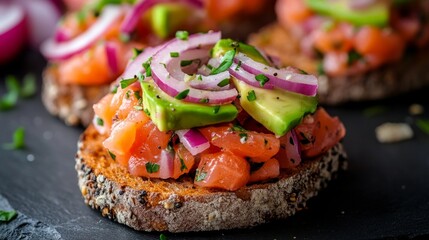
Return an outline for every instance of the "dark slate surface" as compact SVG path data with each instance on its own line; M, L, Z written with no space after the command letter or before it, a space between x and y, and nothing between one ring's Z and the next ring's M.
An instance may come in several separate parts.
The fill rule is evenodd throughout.
M203 233L173 234L165 233L169 239L375 239L425 239L429 238L429 137L414 127L415 135L413 140L391 144L380 144L375 140L374 128L385 121L402 122L413 122L413 118L409 117L408 106L412 103L425 104L426 112L423 117L429 119L429 101L427 97L428 88L416 93L376 103L354 104L336 108L329 108L331 113L339 115L349 130L344 142L350 158L349 171L344 173L316 198L310 201L307 209L288 219L268 224L248 230L226 231ZM41 105L40 90L37 96L30 100L21 100L16 108L7 112L0 112L0 145L10 141L14 129L20 126L25 126L27 149L16 151L0 149L0 194L23 216L35 222L40 221L34 230L39 231L38 226L47 227L58 232L63 239L159 239L159 233L140 233L104 218L98 213L85 206L77 186L77 180L74 168L74 157L76 149L76 142L82 129L66 127L61 121L50 116ZM18 60L6 66L0 66L0 94L4 93L3 79L6 74L14 74L20 76L28 72L36 72L40 84L40 73L45 63L39 55L27 52L22 54ZM382 115L368 117L363 114L364 109L376 105L384 105L388 110ZM17 225L12 222L5 226L12 230ZM0 231L5 228L1 222Z

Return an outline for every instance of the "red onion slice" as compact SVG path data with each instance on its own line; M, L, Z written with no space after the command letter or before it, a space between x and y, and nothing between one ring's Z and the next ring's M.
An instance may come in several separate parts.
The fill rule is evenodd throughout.
M55 33L54 37L55 41L59 43L69 41L71 38L70 34L68 33L66 29L60 28L58 28Z
M285 143L285 152L286 157L282 159L280 159L282 168L293 168L299 165L301 161L301 152L300 147L296 133L294 129L290 131L284 136L286 140Z
M173 153L165 149L161 151L159 161L158 163L160 167L159 172L159 178L163 179L167 179L172 177L174 172L174 157Z
M190 153L194 156L202 152L210 147L210 143L209 142L198 130L192 129L187 129L183 130L178 130L174 132L179 136L180 141Z
M116 21L121 17L124 12L124 8L116 6L106 6L103 10L100 17L98 19L87 31L80 35L69 41L60 43L55 41L53 38L49 39L42 44L41 49L42 54L49 59L54 60L61 60L69 58L73 55L81 52L88 48L91 44L98 40L112 25Z
M19 6L2 2L0 5L0 53L0 63L6 62L8 60L14 57L20 50L23 46L25 41L27 37L27 31L25 13L23 9Z
M117 57L118 51L118 47L115 43L111 42L106 42L105 45L105 50L109 67L110 67L111 72L115 75L119 73L119 69L118 56Z
M268 82L263 86L261 86L259 82L255 79L255 75L250 73L246 71L242 68L237 65L238 64L233 63L229 69L229 73L234 77L241 81L245 82L250 85L255 87L268 89L272 89L275 87L269 82Z
M121 26L121 32L128 34L132 32L135 28L137 25L140 18L144 12L145 12L155 5L162 3L176 3L180 2L183 3L188 4L197 8L203 8L203 2L199 0L141 0L139 3L135 4L133 8L131 10L126 16Z
M124 72L119 78L120 79L128 79L136 77L137 74L146 72L145 71L145 70L142 66L143 63L148 61L150 57L151 57L162 48L163 48L163 44L159 46L155 47L149 47L145 48L143 52L138 55L135 59L128 63L128 64Z
M205 102L211 104L222 104L231 103L238 95L237 90L234 88L218 91L212 91L196 89L189 85L189 84L174 77L170 74L166 67L172 59L170 53L175 52L181 53L191 49L199 48L205 46L213 46L216 42L220 40L221 35L220 32L213 32L205 34L196 34L192 35L186 40L173 39L168 43L157 53L153 57L151 65L152 77L159 88L160 88L170 96L175 97L180 93L187 92L186 97L181 100L198 103Z
M310 96L315 96L317 92L318 85L316 77L312 75L302 74L297 73L286 69L277 69L255 61L246 55L242 53L237 53L234 60L236 63L241 61L241 68L242 68L252 74L257 75L262 74L269 78L268 83L285 90L294 92Z

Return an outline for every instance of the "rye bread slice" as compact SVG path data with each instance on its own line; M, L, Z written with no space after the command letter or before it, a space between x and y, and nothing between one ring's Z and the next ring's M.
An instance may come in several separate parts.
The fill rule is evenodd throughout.
M82 134L78 144L78 152L76 156L76 169L78 173L79 187L84 198L86 204L95 209L101 211L102 215L120 223L127 225L137 230L181 232L218 230L224 229L245 228L290 216L305 207L307 200L316 195L341 170L347 167L346 156L343 146L339 143L325 154L317 159L306 160L295 170L282 171L280 178L266 183L256 184L244 187L238 191L232 192L201 188L193 184L193 179L187 176L174 180L147 179L130 175L125 168L116 163L102 146L102 141L107 137L99 134L91 124L87 130Z
M415 90L425 86L429 86L429 49L427 48L406 55L401 61L385 65L375 70L370 71L366 73L351 76L335 77L321 76L319 79L319 101L324 104L335 105L347 102L357 101L374 100L381 99ZM256 46L265 51L270 55L276 56L280 58L283 64L297 67L313 74L317 74L317 61L301 53L298 40L293 37L289 32L276 23L264 28L257 33L249 36L249 43Z
M68 125L74 126L79 125L88 126L92 121L94 115L92 107L97 102L110 91L110 85L108 84L93 86L85 86L70 84L64 84L59 81L57 69L55 65L50 65L45 70L43 74L42 101L47 110L53 115L57 116L61 119Z

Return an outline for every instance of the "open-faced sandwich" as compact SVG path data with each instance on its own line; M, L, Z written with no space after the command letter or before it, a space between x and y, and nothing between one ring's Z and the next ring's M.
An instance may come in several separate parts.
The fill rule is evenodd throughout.
M243 1L232 1L224 6L225 11L221 11L221 6L214 1L190 0L168 0L164 1L148 0L98 0L89 2L79 11L71 12L65 15L59 24L54 37L43 44L41 50L44 56L49 60L49 64L44 73L43 102L50 113L58 116L70 125L82 124L86 126L90 123L93 117L91 106L109 91L110 85L124 69L131 57L148 46L155 46L174 36L177 29L199 32L215 28L231 28L231 18L237 14L252 14L266 5L264 1L256 0L246 6ZM235 36L245 34L245 30L230 33Z
M76 157L76 169L78 173L79 185L86 204L102 212L102 215L138 230L182 232L189 231L202 231L250 227L272 220L287 217L304 208L307 200L315 195L342 169L346 168L345 153L340 141L345 136L345 128L338 118L332 117L322 108L317 107L317 78L293 67L281 68L275 67L262 53L252 46L228 39L221 39L220 32L189 35L185 32L178 32L176 38L158 47L148 48L133 60L118 80L114 91L108 94L94 105L95 116L93 122L81 136Z
M324 75L320 78L319 94L321 103L336 104L349 101L356 101L378 99L416 89L429 84L429 21L429 1L423 0L412 0L408 1L396 0L366 0L362 1L354 0L278 0L276 7L278 22L267 27L258 33L251 36L249 42L265 50L268 54L276 56L285 64L291 64L311 73Z

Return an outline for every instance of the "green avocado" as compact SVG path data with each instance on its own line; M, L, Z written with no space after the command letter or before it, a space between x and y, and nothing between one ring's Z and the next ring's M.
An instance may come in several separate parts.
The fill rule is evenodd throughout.
M144 111L149 115L151 119L156 125L160 131L176 130L204 126L224 122L229 122L235 119L238 113L237 108L232 104L213 106L208 105L185 102L174 98L165 93L160 89L151 81L145 81L141 83L143 94L143 101Z
M281 136L285 134L291 129L296 126L307 113L311 113L315 111L317 107L317 98L277 89L272 90L254 87L249 85L244 82L232 77L235 85L240 95L240 104L245 111L257 121L278 136Z
M254 47L240 42L235 41L231 39L221 39L221 40L217 42L215 46L213 48L211 53L212 57L220 57L224 55L227 51L234 49L236 49L236 51L244 53L256 61L265 64L269 64L262 54Z
M336 1L328 0L304 0L309 8L318 13L329 16L336 20L345 21L349 22L357 26L370 25L382 27L387 25L389 21L389 6L387 3L380 1L369 7L364 9L358 9L360 10L353 9L349 6L349 2L354 0L334 0Z
M172 35L186 20L190 13L190 10L185 6L178 4L160 4L153 7L151 11L151 25L152 29L157 36L162 39L165 39Z

